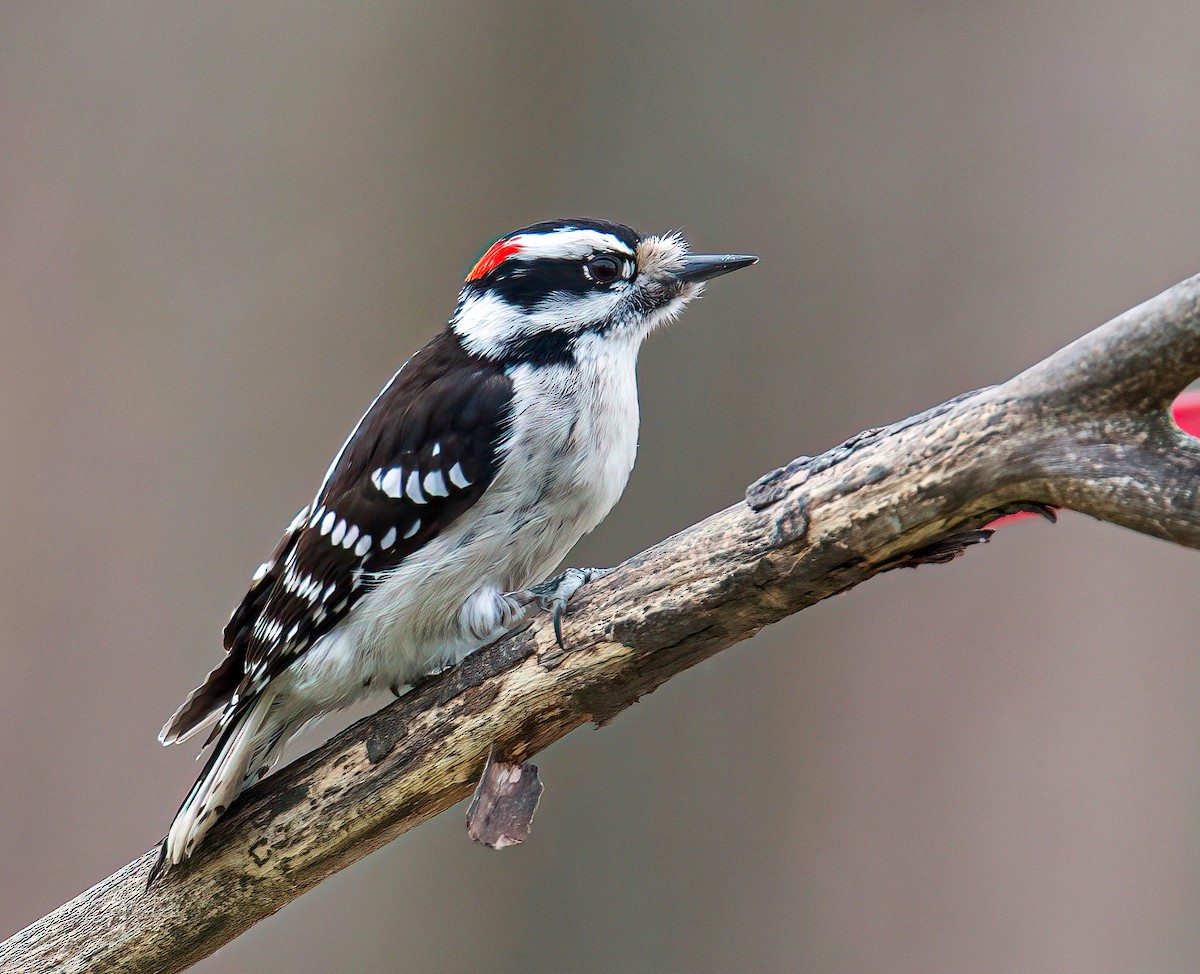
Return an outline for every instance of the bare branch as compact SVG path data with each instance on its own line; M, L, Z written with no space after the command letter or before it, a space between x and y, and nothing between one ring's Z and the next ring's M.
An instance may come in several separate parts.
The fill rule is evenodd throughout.
M559 654L545 621L512 634L400 701L356 725L254 788L215 829L198 856L147 893L143 882L155 855L147 854L0 946L0 972L180 971L332 874L470 794L492 749L513 767L584 722L602 724L674 675L771 623L893 567L944 559L982 536L972 532L1000 511L1026 504L1064 506L1188 546L1200 548L1200 443L1177 430L1166 411L1171 398L1200 373L1200 278L1193 278L1105 325L1006 383L963 396L884 429L868 431L816 458L800 458L754 483L741 501L627 561L618 570L586 589L567 620L568 654Z
M1018 397L1065 403L1089 402L1093 414L1105 407L1113 412L1165 410L1177 394L1200 374L1200 274L1179 284L1087 334L1006 383Z

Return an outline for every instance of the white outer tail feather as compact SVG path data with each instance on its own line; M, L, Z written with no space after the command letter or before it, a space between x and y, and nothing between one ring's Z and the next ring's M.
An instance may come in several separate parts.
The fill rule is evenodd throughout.
M227 738L223 735L204 773L194 786L175 817L165 841L164 860L175 866L188 857L199 842L248 783L251 762L264 743L262 731L274 707L276 695L268 691L237 719ZM279 749L272 747L276 757Z
M158 739L162 745L167 746L187 741L202 730L210 728L222 714L219 707L184 733L176 733L172 728L175 719L174 715L159 732Z

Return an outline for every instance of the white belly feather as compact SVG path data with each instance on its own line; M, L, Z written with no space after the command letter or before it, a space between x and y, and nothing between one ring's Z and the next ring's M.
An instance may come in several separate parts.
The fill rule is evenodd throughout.
M515 622L503 593L519 590L546 579L580 537L597 526L620 497L635 461L639 420L635 368L638 342L603 345L598 338L577 345L577 368L520 366L511 373L514 385L514 415L519 418L499 454L504 458L499 474L473 508L388 575L343 620L277 679L281 690L310 712L338 708L374 688L406 683L456 661L490 641Z

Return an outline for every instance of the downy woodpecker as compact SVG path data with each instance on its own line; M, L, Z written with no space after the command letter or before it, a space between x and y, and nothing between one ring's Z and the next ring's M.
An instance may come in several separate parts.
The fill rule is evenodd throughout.
M562 602L589 574L574 570L538 586L578 539L598 525L619 498L635 461L639 420L635 369L639 348L650 331L676 317L705 281L756 262L754 256L692 256L680 235L644 236L625 226L588 218L537 223L496 241L470 270L448 327L411 358L383 388L336 455L311 503L297 514L224 629L225 657L170 719L159 736L164 745L184 740L211 724L213 751L171 825L153 874L188 857L240 791L263 776L302 726L379 688L400 688L456 662L519 623L532 605Z

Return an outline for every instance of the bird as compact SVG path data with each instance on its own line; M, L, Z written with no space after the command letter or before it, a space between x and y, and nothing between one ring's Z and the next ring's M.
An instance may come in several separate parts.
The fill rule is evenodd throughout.
M680 232L644 236L626 225L590 218L552 220L527 226L496 240L470 268L447 326L407 361L384 386L333 458L312 501L296 514L269 558L261 564L223 632L224 658L164 725L158 740L169 746L209 728L210 756L163 839L148 882L187 859L240 792L267 773L290 740L311 722L384 687L396 694L496 639L538 609L553 609L557 639L567 598L601 571L575 568L548 578L576 542L604 519L625 488L635 460L640 422L635 366L644 338L679 314L709 280L755 263L753 255L693 255Z

